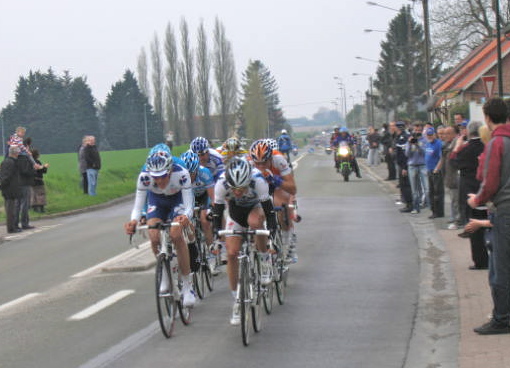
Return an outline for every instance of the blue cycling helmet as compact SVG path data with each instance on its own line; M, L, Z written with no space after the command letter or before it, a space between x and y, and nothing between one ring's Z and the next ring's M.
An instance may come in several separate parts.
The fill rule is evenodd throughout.
M184 163L187 170L191 173L192 173L196 172L199 166L199 158L197 154L190 150L187 151L180 155L180 157Z
M190 144L190 148L193 152L198 154L207 151L210 147L209 143L207 139L203 137L197 137L192 140Z
M158 177L166 175L171 169L173 164L173 159L171 155L161 151L157 151L149 156L146 161L146 169L151 176Z
M169 147L164 143L160 143L158 144L157 144L153 147L151 149L148 156L150 156L155 153L158 152L164 152L169 154L167 155L171 155L171 151Z

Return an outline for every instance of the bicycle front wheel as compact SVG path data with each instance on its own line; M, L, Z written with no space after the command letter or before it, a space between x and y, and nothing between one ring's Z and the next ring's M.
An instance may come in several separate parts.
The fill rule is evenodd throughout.
M250 280L248 262L246 258L242 258L240 265L239 290L239 297L241 320L241 324L242 340L244 345L248 346L249 342L250 326L250 311L251 307L250 290Z
M169 261L164 254L160 254L157 259L156 270L156 297L158 317L161 329L163 334L166 338L170 338L172 335L175 322L176 310L176 302L174 296L173 283L171 278L170 265Z
M181 295L177 303L178 308L181 320L184 325L189 325L191 322L191 316L192 316L190 307L185 307L183 303L182 286L182 281L179 281L179 288Z
M288 268L285 264L284 259L284 252L282 240L280 231L277 231L275 238L275 244L277 251L276 267L274 267L274 276L275 274L274 282L277 296L278 304L283 305L285 301L285 291L287 276Z
M198 266L196 270L193 275L193 281L194 287L200 299L204 299L206 290L205 280L205 276L203 264L203 247L200 239L197 235L196 241L198 254L197 258Z
M254 253L254 262L252 271L251 286L252 293L251 297L252 301L251 306L252 317L253 327L255 332L259 332L261 329L261 319L262 297L263 292L262 289L261 281L260 279L261 271L260 259L257 253Z

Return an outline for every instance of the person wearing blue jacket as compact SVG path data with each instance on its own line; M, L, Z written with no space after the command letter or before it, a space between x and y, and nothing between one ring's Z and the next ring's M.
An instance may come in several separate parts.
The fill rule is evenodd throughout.
M408 172L413 198L413 207L412 214L416 214L420 212L420 205L422 194L425 196L424 207L428 206L429 202L429 193L427 173L427 169L425 163L425 148L427 141L422 135L423 126L419 123L416 123L407 143L405 152L408 159Z
M436 133L434 128L431 127L426 130L426 138L427 140L425 152L425 163L427 168L429 189L430 208L432 212L431 216L428 218L440 218L444 217L444 185L441 167L442 165L442 141L436 138Z

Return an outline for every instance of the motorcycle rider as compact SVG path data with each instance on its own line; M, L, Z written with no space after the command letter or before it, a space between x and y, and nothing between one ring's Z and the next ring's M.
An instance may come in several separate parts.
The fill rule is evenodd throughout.
M355 152L354 148L355 142L353 138L349 133L347 127L342 127L339 132L339 134L332 138L331 144L334 149L335 153L341 142L346 142L350 148L351 152ZM360 170L355 155L351 153L351 164L356 174L357 178L361 178ZM336 164L335 166L338 171L338 167ZM336 153L335 155L335 163L336 161Z

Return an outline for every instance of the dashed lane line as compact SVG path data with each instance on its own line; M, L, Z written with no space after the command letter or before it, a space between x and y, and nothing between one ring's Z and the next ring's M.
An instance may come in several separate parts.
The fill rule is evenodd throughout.
M101 300L87 308L73 315L66 320L70 321L77 321L85 319L95 314L108 307L130 295L134 293L134 290L128 289L130 290L122 290L115 293L106 298Z
M0 312L2 312L12 307L13 307L40 295L42 294L38 293L30 293L21 297L6 303L2 305L0 305Z

